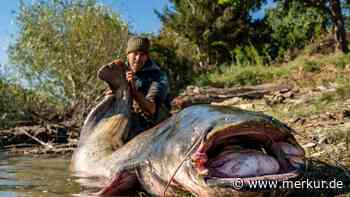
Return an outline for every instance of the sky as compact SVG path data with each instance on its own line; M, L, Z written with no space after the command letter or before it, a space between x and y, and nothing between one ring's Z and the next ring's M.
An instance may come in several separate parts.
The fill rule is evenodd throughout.
M17 4L20 2L17 0L2 0L0 4L0 64L2 65L6 63L7 59L7 53L6 53L8 46L10 42L13 38L15 34L16 30L15 19L15 15L14 11L17 10Z
M155 33L159 32L161 27L161 23L154 11L155 10L161 11L169 4L167 0L98 0L98 2L112 8L115 11L119 13L126 22L132 27L131 30L138 33L147 32L151 32ZM7 52L8 47L10 43L13 43L16 38L18 30L16 26L16 16L18 13L18 11L20 0L1 0L0 5L0 65L5 65L8 63Z

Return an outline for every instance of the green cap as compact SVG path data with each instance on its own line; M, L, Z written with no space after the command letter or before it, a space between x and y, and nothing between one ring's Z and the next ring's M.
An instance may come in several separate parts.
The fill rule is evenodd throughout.
M147 53L148 53L149 48L150 46L150 42L148 38L144 37L137 36L133 36L128 40L127 47L127 54L132 53L130 52L141 51Z

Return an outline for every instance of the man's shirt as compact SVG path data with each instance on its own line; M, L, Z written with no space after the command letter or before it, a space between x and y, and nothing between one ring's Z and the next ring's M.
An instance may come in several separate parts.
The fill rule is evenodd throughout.
M161 107L166 107L170 112L170 107L171 107L170 103L169 92L169 84L168 79L166 73L162 72L159 67L155 62L150 59L148 59L145 64L140 70L135 73L135 81L136 91L142 92L145 97L148 101L153 101L156 105L156 113L153 115L145 115L153 119L158 119L159 111ZM138 113L142 113L142 109L136 104L134 100L133 108L134 112Z

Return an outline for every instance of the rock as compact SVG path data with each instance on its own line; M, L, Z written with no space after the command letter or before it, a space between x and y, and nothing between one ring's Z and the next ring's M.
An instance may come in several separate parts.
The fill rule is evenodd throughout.
M335 120L337 119L336 115L328 112L326 113L330 119Z
M308 102L304 99L294 99L292 100L293 99L289 100L289 103L291 103L295 105L299 105Z
M322 152L317 152L310 155L310 157L318 157L325 154L327 152L324 151L320 151Z
M313 148L317 146L317 144L312 142L310 142L304 145L301 146L304 148Z
M286 93L285 94L284 92L283 97L287 98L291 98L294 97L294 93L291 91Z
M196 94L200 94L200 88L196 86L195 86L193 90L193 93Z
M214 102L210 103L213 105L222 106L229 106L236 105L242 102L243 101L242 99L238 97L233 97L235 98L232 98L225 100L221 102Z
M344 125L344 126L346 129L350 129L350 122L346 122Z
M238 107L242 109L249 110L254 110L255 109L255 105L251 103L246 103L248 104L241 104L236 107Z
M274 105L278 104L283 103L284 99L285 101L285 96L284 98L283 94L277 93L272 94L274 95L264 95L264 99L266 104L271 106Z
M329 140L328 136L321 136L318 141L318 144L323 144L324 143L329 144Z
M345 118L350 118L350 110L344 110L342 113L342 117Z

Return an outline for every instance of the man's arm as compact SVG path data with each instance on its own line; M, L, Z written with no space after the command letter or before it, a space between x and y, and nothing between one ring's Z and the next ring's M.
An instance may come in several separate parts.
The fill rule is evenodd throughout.
M136 100L142 109L151 114L155 114L156 110L156 102L155 104L154 100L150 100L146 99L146 98L141 92L137 92L134 88L132 91L132 95L133 94L135 100Z
M136 88L135 83L134 74L131 70L126 73L126 77L129 83L130 90L131 94L133 97L143 110L151 114L154 114L156 111L156 104L154 99L146 98L146 96L142 93L137 91Z

